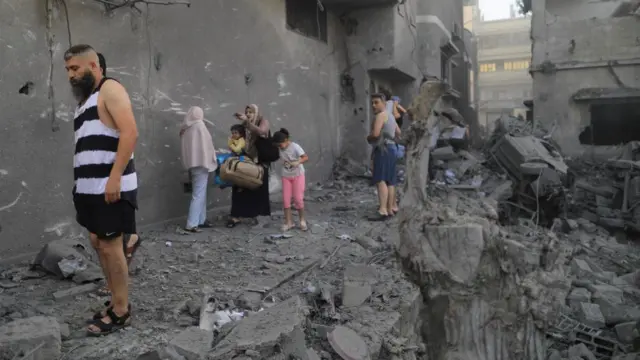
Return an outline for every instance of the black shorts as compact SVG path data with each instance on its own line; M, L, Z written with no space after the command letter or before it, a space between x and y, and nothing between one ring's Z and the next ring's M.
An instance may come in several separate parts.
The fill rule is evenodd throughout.
M77 222L91 233L96 234L99 239L108 240L117 238L124 234L136 234L136 223L135 216L136 208L133 203L127 200L121 200L116 203L111 204L107 204L103 196L81 196L76 195L74 198L74 204L76 211L76 218Z

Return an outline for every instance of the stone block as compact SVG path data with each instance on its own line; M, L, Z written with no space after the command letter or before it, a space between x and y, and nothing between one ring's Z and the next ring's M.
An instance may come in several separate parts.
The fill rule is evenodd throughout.
M633 353L631 354L617 355L612 358L612 360L640 360L640 353Z
M578 308L580 321L589 326L599 329L605 327L605 319L600 309L600 305L590 303L582 302Z
M595 360L597 360L597 359L593 353L587 348L585 344L579 344L573 346L569 348L568 353L570 359Z
M375 275L372 267L364 265L349 265L345 270L344 275L342 299L342 307L353 307L362 305L372 294L372 287L375 282Z
M615 326L615 331L619 341L624 344L631 344L635 338L639 336L636 330L636 322L625 322L627 323L622 323Z
M610 285L602 284L597 285L590 285L589 289L592 293L593 302L601 306L608 305L612 306L619 305L623 303L623 291L616 287Z
M28 359L31 360L46 360L59 359L61 356L61 343L60 328L56 318L52 317L37 316L29 318L17 320L0 327L0 358L5 358L12 359L16 354L25 353L37 349ZM19 355L14 358L21 358L23 355Z
M578 308L579 304L585 302L589 302L591 298L591 294L590 291L584 288L574 288L567 297L567 305Z
M638 308L623 305L613 306L605 305L607 306L600 306L601 311L605 319L606 326L614 326L621 323L636 321L640 321L640 309Z
M457 159L460 157L454 150L452 146L444 146L446 147L442 147L435 149L431 152L432 160L436 161L439 160L447 161L450 160Z
M303 327L307 312L305 305L299 296L295 296L289 299L246 318L241 321L215 346L214 350L209 356L208 360L225 360L233 358L233 354L239 354L247 350L256 351L260 353L261 358L267 358L275 353L275 348L285 336L289 336L298 328Z
M211 349L213 341L213 332L201 329L197 327L191 327L184 330L173 339L170 341L169 346L179 354L189 360L200 360L205 359L206 355Z
M571 263L571 271L578 279L585 280L590 280L594 278L593 272L587 262L581 259L574 258Z

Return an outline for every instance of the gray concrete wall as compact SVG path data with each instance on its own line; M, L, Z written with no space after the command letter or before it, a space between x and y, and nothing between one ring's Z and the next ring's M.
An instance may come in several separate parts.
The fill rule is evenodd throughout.
M463 0L452 0L445 2L437 0L428 0L419 2L417 8L417 20L420 34L429 34L423 38L424 40L421 58L428 74L440 78L441 46L451 38L451 32L455 23L459 25L461 32L463 25Z
M193 0L190 8L179 6L141 6L142 14L128 9L119 9L108 15L97 1L67 1L72 43L89 43L106 56L111 76L118 78L130 92L140 132L136 158L140 179L140 224L147 224L185 215L189 198L181 192L178 126L189 106L198 105L204 108L217 147L225 147L233 112L242 110L247 103L257 103L274 128L287 127L307 151L311 160L307 167L309 182L328 177L334 159L341 151L341 142L351 121L358 121L340 98L340 72L347 67L342 29L336 16L330 15L328 45L286 30L284 0L247 0L221 1ZM73 104L61 54L69 45L64 9L55 7L52 30L53 42L49 47L45 8L42 0L5 0L0 3L0 129L0 259L39 250L46 240L81 232L74 223L74 212L71 200L73 136L72 124ZM211 207L228 203L229 191L212 190ZM27 96L17 91L28 82L33 82L33 91ZM253 77L249 86L244 85L246 73ZM51 68L52 99L48 98ZM52 111L55 115L54 123L49 119Z
M575 103L570 98L581 88L602 87L614 88L622 86L617 81L616 76L628 87L640 87L640 49L637 42L638 20L632 17L610 18L598 18L574 21L553 16L546 11L544 1L534 1L532 27L533 44L534 112L534 119L549 128L556 126L553 137L568 155L580 155L586 148L579 143L578 135L590 121L588 106ZM575 46L571 46L571 40L575 41Z
M546 6L546 10L551 17L573 21L597 18L608 18L620 5L624 1L618 0L548 0Z

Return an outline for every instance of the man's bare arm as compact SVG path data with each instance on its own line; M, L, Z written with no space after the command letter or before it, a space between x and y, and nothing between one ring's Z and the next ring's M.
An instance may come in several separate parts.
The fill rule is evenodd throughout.
M386 119L387 115L386 111L377 114L370 134L366 139L370 142L380 137L382 128Z
M129 96L124 87L115 81L106 81L102 87L101 93L104 98L105 107L111 116L120 134L116 157L110 176L121 177L134 151L138 136L138 131Z

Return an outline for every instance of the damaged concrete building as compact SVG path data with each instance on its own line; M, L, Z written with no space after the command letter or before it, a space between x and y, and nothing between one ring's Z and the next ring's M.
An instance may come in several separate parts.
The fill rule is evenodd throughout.
M109 74L123 83L130 93L140 132L135 161L140 179L140 225L151 224L183 216L189 199L181 192L178 125L191 105L203 107L217 147L223 147L235 113L249 103L256 103L275 129L286 126L310 154L309 182L328 177L334 160L342 153L359 162L367 163L369 149L364 137L371 121L369 95L384 86L392 89L406 106L424 78L444 79L449 85L448 101L463 114L473 117L474 110L469 107L468 70L474 57L467 54L462 27L462 0L443 3L434 0L382 1L335 0L193 1L171 1L168 7L142 1L120 7L128 1L64 1L10 0L0 2L0 93L3 98L0 139L0 247L4 258L36 252L46 240L83 234L75 224L71 195L72 185L73 103L61 56L70 44L89 43L106 56ZM210 209L228 204L228 192L213 191L209 201Z
M619 145L640 139L638 120L640 116L640 48L638 44L639 23L638 18L640 2L636 1L581 1L541 0L532 2L532 35L533 45L532 68L534 99L534 120L552 131L553 137L566 155L579 155L592 150L602 154L605 159L611 157L620 148L613 148L614 153L603 154L604 147Z

